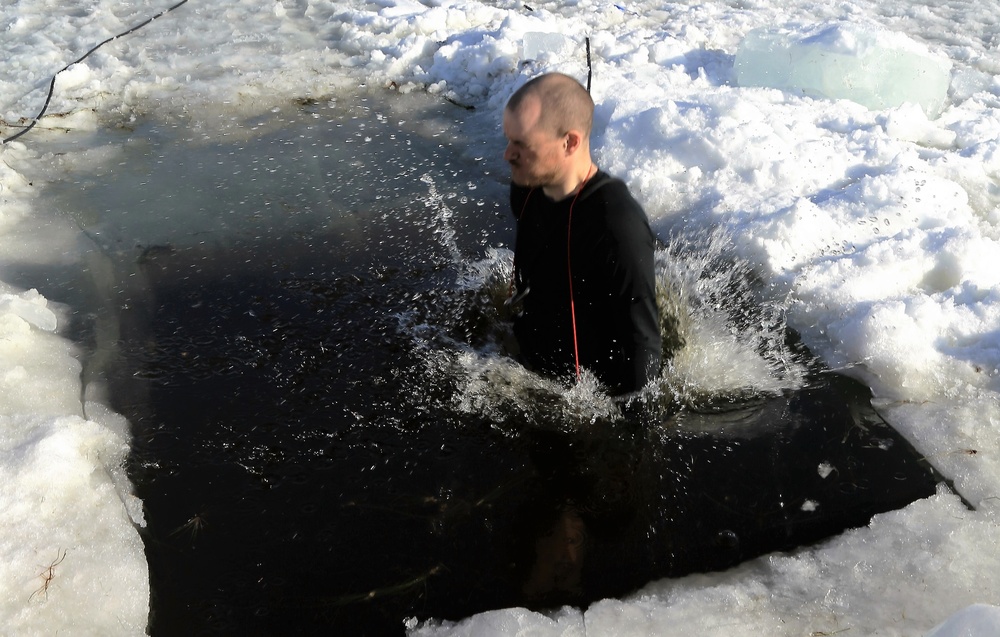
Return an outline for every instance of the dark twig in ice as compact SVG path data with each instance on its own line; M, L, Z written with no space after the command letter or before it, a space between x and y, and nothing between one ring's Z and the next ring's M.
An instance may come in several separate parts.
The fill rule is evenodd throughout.
M963 455L974 456L978 454L978 450L973 448L968 448L966 449L959 449L932 454L923 457L920 459L926 461L944 456L957 455Z
M0 144L5 144L17 139L31 130L38 122L47 110L53 95L57 76L75 64L79 63L103 46L108 43L133 33L155 20L185 4L189 0L180 0L179 2L161 11L153 16L123 32L108 38L93 47L79 58L63 67L52 76L47 96L41 110L29 124L19 132L7 138L0 140Z
M43 580L43 585L30 596L29 597L29 601L37 595L41 594L46 599L49 586L55 575L55 567L62 563L69 551L63 549L60 556L57 552L58 557L47 566L39 575Z
M169 536L174 536L182 534L188 535L192 542L198 534L203 531L207 525L204 514L196 514L171 532Z
M393 596L407 593L416 588L425 586L428 580L445 569L444 565L437 564L425 572L405 581L361 593L340 597L331 601L335 605L343 605L370 601L389 596Z

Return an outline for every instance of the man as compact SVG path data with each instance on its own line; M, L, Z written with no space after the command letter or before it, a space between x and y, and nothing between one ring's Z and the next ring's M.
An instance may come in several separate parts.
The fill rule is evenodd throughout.
M661 343L654 277L654 237L645 214L623 182L599 170L591 158L589 140L595 107L587 91L573 78L560 74L547 74L532 79L512 95L504 111L503 128L508 142L504 155L512 170L511 205L517 222L512 303L519 312L513 322L522 361L536 371L557 376L579 376L582 368L591 371L614 395L637 391L659 373Z

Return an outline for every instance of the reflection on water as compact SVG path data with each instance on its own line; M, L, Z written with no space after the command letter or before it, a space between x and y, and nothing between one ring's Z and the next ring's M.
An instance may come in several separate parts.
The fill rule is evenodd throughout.
M793 365L798 376L754 393L708 389L680 364L685 351L711 352L713 328L671 339L680 361L664 377L665 392L628 405L615 404L591 384L569 387L527 374L504 355L505 324L499 316L510 253L484 249L508 240L503 186L432 139L410 132L371 103L358 113L308 104L260 135L184 142L156 126L133 134L111 179L95 174L52 195L90 238L95 319L80 331L91 341L90 379L106 378L110 402L133 423L132 477L146 506L145 542L153 580L152 634L402 634L404 618L455 618L508 605L547 608L625 594L656 578L728 567L756 555L814 541L933 492L936 479L870 407L867 389L841 377ZM766 377L776 376L767 359L805 351L761 337L747 351L762 351ZM719 317L697 307L700 297L681 302L684 322L701 325ZM700 286L720 276L732 287L738 278L713 265L697 277ZM789 334L748 309L760 335Z

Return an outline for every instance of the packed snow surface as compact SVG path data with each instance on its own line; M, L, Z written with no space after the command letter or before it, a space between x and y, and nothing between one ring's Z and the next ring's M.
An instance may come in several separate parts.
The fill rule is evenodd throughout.
M102 169L115 159L115 148L89 142L94 132L148 118L184 117L195 132L202 121L260 113L294 98L349 97L359 84L407 93L425 91L473 108L495 127L469 139L469 158L487 157L501 173L499 116L509 93L536 73L557 70L586 79L588 41L597 110L593 147L600 167L627 180L660 233L723 229L736 256L750 261L772 295L787 302L789 322L827 363L868 383L882 414L952 481L959 494L943 491L815 547L759 558L730 571L651 583L631 597L545 615L514 609L494 611L456 623L409 623L414 635L778 635L810 634L975 636L1000 635L1000 550L1000 241L1000 4L979 1L917 2L774 0L675 2L407 0L192 0L133 34L111 42L57 76L52 101L37 129L0 149L0 281L17 265L71 265L82 258L76 225L54 223L37 204L46 179ZM130 444L127 423L101 406L99 392L82 383L80 356L65 334L65 311L35 292L0 283L0 625L13 634L143 634L149 606L147 574L138 531L143 515L121 466ZM119 1L25 0L0 6L4 60L0 81L0 134L7 139L41 110L52 75L96 45L169 6ZM778 66L780 51L803 53L794 82L740 79ZM871 56L900 72L859 92L848 90L852 73L869 74Z

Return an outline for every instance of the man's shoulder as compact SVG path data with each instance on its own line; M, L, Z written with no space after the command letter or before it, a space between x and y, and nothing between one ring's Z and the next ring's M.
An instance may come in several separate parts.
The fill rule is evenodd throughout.
M623 180L603 172L596 174L585 193L580 193L590 200L590 205L602 212L612 215L629 217L636 215L643 220L647 220L646 213Z

